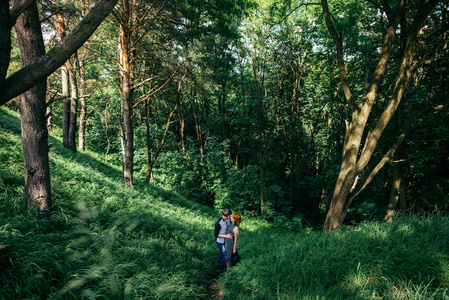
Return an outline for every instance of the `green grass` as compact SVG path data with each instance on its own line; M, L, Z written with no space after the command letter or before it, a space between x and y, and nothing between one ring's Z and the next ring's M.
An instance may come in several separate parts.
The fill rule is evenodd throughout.
M60 138L50 136L49 143L53 144L50 153L53 201L59 203L49 216L26 208L23 199L23 166L20 133L20 124L17 114L0 107L0 243L4 242L9 246L0 250L0 299L206 299L208 282L215 278L217 251L212 234L214 221L219 214L212 209L188 200L172 192L138 182L133 190L124 187L120 168L104 162L89 151L74 154L62 147ZM260 220L250 220L243 215L239 240L240 263L219 280L226 299L449 299L449 223L446 217L403 217L390 224L378 223L367 223L354 227L347 227L330 234L294 226L295 231L290 231Z
M381 223L368 223L353 227L347 227L329 234L313 231L306 231L295 233L278 232L274 229L269 229L262 233L258 231L241 238L246 245L239 251L244 259L242 263L223 278L222 285L228 293L225 299L443 299L449 299L448 287L449 283L449 232L448 219L444 217L424 219L409 216L400 218L391 224Z

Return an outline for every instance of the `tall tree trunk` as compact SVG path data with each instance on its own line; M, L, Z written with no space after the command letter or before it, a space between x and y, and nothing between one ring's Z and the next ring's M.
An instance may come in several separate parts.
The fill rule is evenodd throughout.
M124 149L124 155L123 170L125 185L129 187L133 187L133 134L132 111L132 105L133 87L131 75L131 70L130 53L129 49L130 43L129 39L130 35L130 28L129 24L130 16L130 8L128 0L123 0L123 5L122 18L120 24L120 38L119 38L121 70L122 82L121 81L122 89L122 98L123 133Z
M80 109L79 120L78 143L78 149L84 151L85 149L85 142L86 120L87 109L86 98L86 72L85 65L87 62L86 58L87 56L89 42L87 41L84 46L78 58L79 68L79 77L80 81L78 87L79 85L79 97ZM88 12L88 3L83 0L79 2L82 7L82 17L86 16Z
M147 165L147 172L145 182L148 183L153 183L154 181L153 176L152 169L150 169L150 165L152 160L151 157L152 157L151 153L150 132L150 125L149 120L150 116L149 103L149 99L148 97L145 101L145 117L146 135Z
M181 149L181 153L183 158L185 157L186 149L184 136L185 124L185 120L183 112L183 106L184 102L183 101L182 80L178 81L177 96L178 104L180 108L178 113L180 125L180 131Z
M403 184L403 164L400 160L403 153L404 144L401 144L400 149L394 154L393 161L392 184L389 202L385 218L385 222L392 222L396 209L397 205L399 202L401 194L401 188ZM405 49L407 32L406 29L406 20L405 13L404 11L401 17L400 40L400 44L401 50ZM402 104L398 109L396 128L397 132L403 126L404 122L404 107Z
M260 184L259 189L260 187L260 211L261 215L263 215L265 211L264 210L264 189L265 175L266 159L267 161L266 155L264 152L264 150L261 150L260 156L261 154L260 163L260 172L259 176Z
M108 159L108 156L110 148L111 142L110 143L109 133L110 115L108 111L108 103L106 103L104 110L103 116L101 121L104 126L105 133L107 142L107 147L105 153L105 160L107 163Z
M77 123L78 98L78 87L76 75L77 56L75 52L73 64L70 65L69 70L69 75L71 86L70 116L69 137L69 148L72 152L76 153L77 149L76 143Z
M86 120L86 113L87 109L86 98L86 90L85 69L85 65L86 61L85 60L87 49L88 48L84 48L81 57L79 61L79 79L80 77L79 92L80 111L79 120L79 125L78 148L80 150L85 150L85 142Z
M192 112L194 116L195 124L195 129L197 137L198 145L200 153L200 161L203 162L204 151L203 148L203 140L201 126L200 122L196 108L195 97L192 100L191 109L192 107Z
M390 222L392 221L395 214L396 209L397 205L403 197L403 191L400 189L403 187L404 163L401 158L403 157L405 144L402 142L398 149L395 153L393 157L393 170L392 185L390 193L390 197L386 215L385 217L385 221ZM403 109L400 109L398 116L398 128L401 128L403 124Z
M21 95L21 117L22 139L24 162L25 200L28 206L38 206L40 211L50 210L52 206L51 195L50 172L48 154L48 134L45 117L46 113L46 79L42 79L37 85ZM25 66L35 61L45 54L45 50L36 2L33 2L23 13L18 19L15 26L22 59L22 65ZM12 0L13 5L20 1Z
M324 225L324 231L332 231L341 227L348 210L354 197L348 197L352 186L356 178L367 165L373 154L379 140L385 128L399 104L406 90L411 74L410 69L420 28L428 15L438 2L438 0L431 0L421 5L417 10L413 25L410 29L395 85L392 95L382 114L372 132L367 135L363 150L359 153L365 127L380 86L392 48L392 44L395 33L402 11L405 7L405 1L401 1L394 14L391 10L386 11L389 21L389 26L385 34L379 61L375 70L373 79L366 95L358 106L351 93L346 75L342 39L341 35L337 32L333 24L326 0L321 0L322 7L328 29L336 46L338 66L342 88L352 112L351 122L346 122L346 131L343 148L342 161L340 170Z
M70 148L70 140L69 136L70 124L70 109L71 103L69 95L69 74L68 69L66 65L62 65L61 68L62 95L63 99L63 118L62 116L63 122L63 146L68 149Z
M0 1L0 92L3 86L3 82L6 76L10 60L11 43L10 32L11 27L9 5L9 1Z
M70 117L71 101L69 95L69 71L70 65L67 61L61 68L61 92L63 99L63 114L62 118L63 124L63 146L68 149L70 149L70 137L69 133L70 127ZM54 23L57 33L58 41L62 41L66 35L66 29L64 17L61 13L55 14Z

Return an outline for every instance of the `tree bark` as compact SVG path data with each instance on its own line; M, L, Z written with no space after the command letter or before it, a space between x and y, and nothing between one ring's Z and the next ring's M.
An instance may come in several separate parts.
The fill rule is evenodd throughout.
M150 116L149 105L149 98L145 100L145 116L146 136L146 140L147 160L147 172L145 182L148 183L153 183L153 176L152 171L149 166L150 166L152 159L151 151L150 134L150 124L149 120Z
M35 0L22 0L20 1L15 1L12 8L11 7L10 16L10 27L13 27L16 22L18 18L34 1ZM7 3L9 2L7 1L2 1Z
M69 72L70 66L69 62L65 62L61 67L61 91L63 103L62 127L63 131L63 145L65 149L70 149L70 139L69 135L70 125L70 115L71 103L69 95ZM54 18L53 22L56 29L57 37L59 42L65 38L66 34L66 29L64 16L61 13L57 13Z
M80 65L79 70L79 79L80 77L79 92L80 111L79 120L79 125L78 148L80 150L85 150L85 142L86 120L86 112L87 108L86 99L86 90L85 69L85 65L84 67L85 62L86 48L84 48L79 61Z
M69 73L66 64L64 64L61 68L61 81L62 85L63 109L62 123L63 127L63 147L69 149L69 140L70 118L70 108L69 85Z
M401 191L400 191L402 184L402 174L403 174L401 165L397 163L396 162L393 166L393 171L392 186L390 194L390 200L388 206L387 212L384 220L391 223L395 214L396 208L399 201Z
M194 116L195 124L195 131L197 136L197 140L200 153L200 161L203 162L204 152L203 146L203 142L201 126L196 107L195 99L195 95L194 95L192 100L191 109Z
M132 111L132 107L133 85L131 75L132 74L130 56L130 27L129 23L130 17L130 8L128 0L123 0L123 9L121 17L120 28L119 46L120 50L120 65L122 80L121 79L122 93L122 105L123 127L124 155L123 170L125 185L129 187L133 187L133 134Z
M9 1L0 1L0 92L4 83L3 82L6 76L10 60L11 43L10 32L10 18L9 5Z
M22 139L24 162L25 200L29 207L38 206L40 211L50 210L52 206L51 195L50 172L48 154L48 134L46 126L46 104L45 100L46 90L46 79L44 76L34 87L22 94L21 99L21 117ZM45 54L45 50L36 2L34 2L28 7L18 19L15 26L18 42L20 48L23 66L30 65ZM13 4L18 2L13 0Z
M69 76L71 87L70 115L69 138L69 148L72 152L76 153L77 149L76 143L77 123L78 96L78 87L76 75L77 56L75 51L74 59L73 63L69 66Z
M181 79L179 82L178 80L177 97L177 102L180 108L178 113L180 125L180 129L179 130L180 134L181 148L181 153L183 158L185 157L186 149L184 134L185 126L185 120L183 112L183 106L184 102L183 98L182 81Z
M403 162L401 159L404 153L404 143L401 143L394 155L393 160L392 185L390 193L390 198L385 219L386 222L392 222L396 209L398 203L401 196L401 188L403 184ZM396 127L396 131L402 128L404 124L404 105L398 108ZM401 47L404 47L405 42L403 42L405 34L405 21L401 21ZM405 20L405 16L401 19Z
M56 70L85 42L114 7L118 0L102 0L95 5L83 19L66 37L47 53L5 79L0 91L0 105L3 105L12 99L18 96L46 78ZM4 17L4 13L0 11L2 18ZM4 35L3 28L2 29L0 34ZM2 3L8 1L1 1Z

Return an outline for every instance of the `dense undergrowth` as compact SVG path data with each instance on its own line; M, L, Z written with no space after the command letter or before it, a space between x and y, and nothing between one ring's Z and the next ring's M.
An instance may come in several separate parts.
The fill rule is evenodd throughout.
M0 242L8 246L0 249L0 299L206 299L208 282L215 277L217 252L212 235L213 222L218 215L213 209L187 200L175 193L138 182L133 190L123 187L121 169L105 163L89 152L74 154L63 148L59 139L51 136L49 142L53 144L50 153L53 199L57 204L53 212L47 215L25 209L23 198L23 167L18 115L0 107ZM449 299L449 230L447 217L402 217L389 224L375 222L344 228L331 234L327 234L295 225L288 228L272 225L260 220L249 220L243 216L239 245L242 262L219 279L224 299Z

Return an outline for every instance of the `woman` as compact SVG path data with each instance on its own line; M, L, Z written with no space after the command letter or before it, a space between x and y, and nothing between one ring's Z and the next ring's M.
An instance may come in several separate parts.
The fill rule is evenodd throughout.
M219 235L219 237L224 237L225 239L225 246L227 254L228 259L226 265L228 269L230 268L231 260L232 255L237 252L237 243L239 231L239 226L241 222L241 216L238 214L233 214L231 217L231 224L227 226L226 230L225 235Z

